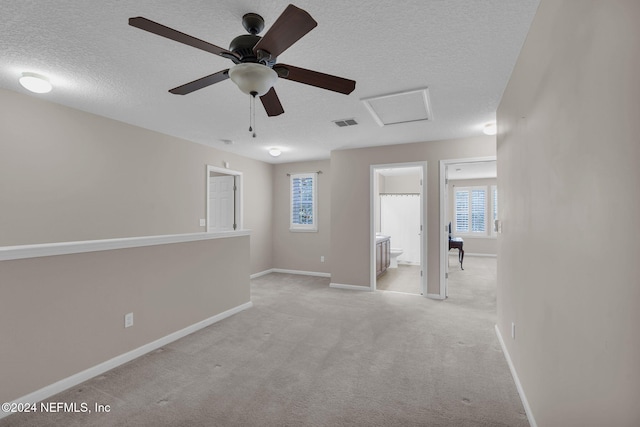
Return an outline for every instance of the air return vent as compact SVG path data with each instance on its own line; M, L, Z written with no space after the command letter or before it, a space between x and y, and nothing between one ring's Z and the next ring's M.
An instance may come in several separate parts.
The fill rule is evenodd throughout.
M338 120L332 121L339 127L353 126L359 124L354 120L356 119L340 119L342 120Z

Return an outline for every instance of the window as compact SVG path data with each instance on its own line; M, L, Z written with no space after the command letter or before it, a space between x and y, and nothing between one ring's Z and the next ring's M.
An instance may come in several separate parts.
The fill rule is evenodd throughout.
M465 233L469 232L469 191L463 190L457 190L455 193L455 218L456 232L461 233Z
M492 236L496 235L495 227L494 226L495 222L498 218L498 197L497 186L493 185L492 187L491 185L492 201L492 215L491 228L490 226Z
M290 231L308 231L313 232L317 231L317 173L310 173L306 174L291 174L290 178L291 198L291 204Z
M470 188L457 188L455 191L455 225L456 233L461 234L472 234L487 235L487 220L486 215L487 207L486 188L482 187L472 187Z

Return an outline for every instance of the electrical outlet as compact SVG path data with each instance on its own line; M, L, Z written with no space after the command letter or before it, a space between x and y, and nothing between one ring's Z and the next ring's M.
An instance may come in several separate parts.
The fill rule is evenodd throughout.
M323 264L325 262L325 258L326 257L322 256L321 255L320 260Z
M133 313L127 313L125 316L125 328L127 328L133 326L134 321L133 317Z
M200 219L200 227L205 227L206 225L206 220L204 219Z
M516 329L515 322L512 322L511 325L511 333L512 339L516 340L515 339Z

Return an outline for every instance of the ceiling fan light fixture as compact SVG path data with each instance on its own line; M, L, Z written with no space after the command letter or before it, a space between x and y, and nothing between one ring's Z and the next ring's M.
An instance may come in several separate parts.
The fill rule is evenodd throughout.
M497 126L495 122L493 122L485 125L483 129L483 133L487 135L496 135L497 133Z
M241 63L232 67L228 73L230 78L238 87L243 93L250 95L262 96L268 92L274 85L278 77L277 73L272 69L264 65L256 63Z
M30 91L36 93L49 93L52 89L52 85L47 78L41 75L35 73L27 72L23 72L19 80L20 84L25 88Z

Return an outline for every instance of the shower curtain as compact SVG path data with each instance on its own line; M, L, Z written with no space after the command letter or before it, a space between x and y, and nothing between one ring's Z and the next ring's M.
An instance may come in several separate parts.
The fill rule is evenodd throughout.
M380 194L380 207L381 233L390 236L391 248L402 248L403 254L398 257L399 261L412 264L420 264L420 194Z

